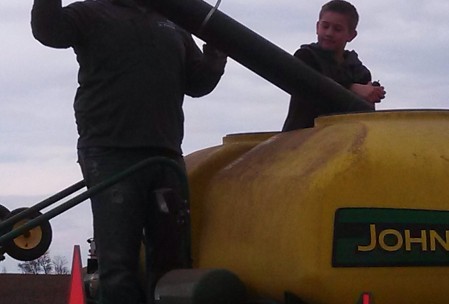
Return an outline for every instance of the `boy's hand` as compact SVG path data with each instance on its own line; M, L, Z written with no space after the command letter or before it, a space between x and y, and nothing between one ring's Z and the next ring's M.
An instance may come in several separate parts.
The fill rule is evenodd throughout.
M385 91L384 87L379 85L377 86L373 85L371 82L365 85L361 84L353 84L350 88L350 90L362 98L369 102L376 103L380 102L381 100L385 98L386 91Z

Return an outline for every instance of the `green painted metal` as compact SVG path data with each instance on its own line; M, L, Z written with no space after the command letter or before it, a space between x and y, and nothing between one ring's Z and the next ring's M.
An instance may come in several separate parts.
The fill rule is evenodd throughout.
M100 183L92 187L64 203L54 208L31 220L18 228L3 234L0 238L0 247L8 242L21 235L25 232L38 226L42 223L51 219L74 207L98 193L115 184L121 180L142 169L151 165L159 164L171 167L180 179L182 187L182 195L185 200L188 200L189 192L187 178L185 173L175 161L164 157L153 157L147 159ZM2 223L0 227L3 229L9 225L13 224L22 219L33 212L40 210L73 193L85 186L84 181L81 181L60 192L25 211L18 214L12 218Z

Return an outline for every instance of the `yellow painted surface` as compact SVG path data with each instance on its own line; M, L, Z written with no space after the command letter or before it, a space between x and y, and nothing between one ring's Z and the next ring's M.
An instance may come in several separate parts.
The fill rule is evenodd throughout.
M446 303L449 296L449 267L403 267L337 268L331 266L334 216L336 209L344 207L375 207L444 210L449 211L449 111L391 111L360 114L339 115L319 118L314 128L283 133L242 134L224 137L224 144L196 152L186 157L190 182L193 232L193 254L195 265L202 268L223 267L235 272L253 292L281 300L285 290L295 293L308 303L354 303L363 291L373 292L376 303Z

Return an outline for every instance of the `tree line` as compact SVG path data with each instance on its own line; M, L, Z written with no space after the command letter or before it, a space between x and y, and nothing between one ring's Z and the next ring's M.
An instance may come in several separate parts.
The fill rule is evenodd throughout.
M57 256L51 257L48 251L46 253L37 259L20 263L17 265L22 274L69 274L68 262L66 258L62 256Z

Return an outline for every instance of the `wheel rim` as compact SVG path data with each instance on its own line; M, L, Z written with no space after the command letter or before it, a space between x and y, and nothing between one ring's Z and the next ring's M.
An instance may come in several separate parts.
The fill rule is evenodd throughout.
M42 239L42 230L40 226L38 226L26 232L20 236L16 237L13 241L16 246L21 249L28 250L32 249L38 246ZM13 229L16 229L25 224L29 221L26 220L22 220L18 222L13 226Z
M5 250L8 255L17 260L24 261L29 261L34 260L46 253L51 243L52 237L52 230L49 221L44 221L39 225L27 231L6 244L5 246ZM18 228L41 214L40 212L36 212L17 222L10 227L9 231L11 231ZM28 208L20 208L10 212L9 217L11 217L22 212Z

